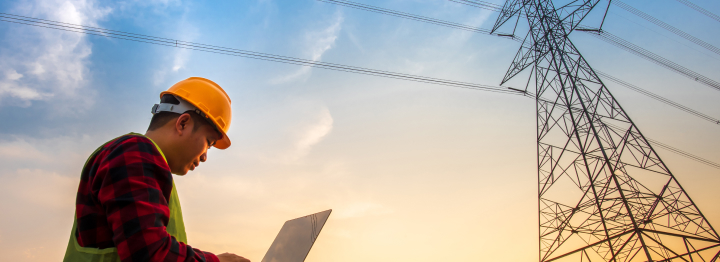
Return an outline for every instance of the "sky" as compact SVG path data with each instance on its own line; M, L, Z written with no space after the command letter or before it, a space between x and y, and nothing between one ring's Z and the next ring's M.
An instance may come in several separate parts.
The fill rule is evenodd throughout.
M217 253L232 252L259 262L285 220L329 209L334 210L306 261L537 261L537 181L534 101L524 97L369 76L229 56L0 22L0 251L9 261L58 261L64 254L72 225L75 196L83 163L96 147L113 138L131 132L144 133L160 92L191 75L209 78L223 87L232 99L233 121L228 134L234 143L228 150L210 150L208 161L184 177L175 176L190 246ZM286 56L489 85L499 85L520 44L510 40L342 7L314 0L180 1L25 0L0 2L0 12ZM716 118L720 117L719 92L585 34L570 36L592 67ZM610 82L609 88L645 136L720 163L720 127L665 105ZM602 29L720 82L720 56L680 38L613 5ZM658 148L661 157L712 224L720 225L719 170ZM366 4L483 28L491 28L498 14L444 0L356 0ZM720 23L672 0L626 2L637 8L716 46L720 44ZM695 4L719 14L720 1L692 0ZM585 21L590 25L599 23L599 9ZM528 29L521 20L519 31Z

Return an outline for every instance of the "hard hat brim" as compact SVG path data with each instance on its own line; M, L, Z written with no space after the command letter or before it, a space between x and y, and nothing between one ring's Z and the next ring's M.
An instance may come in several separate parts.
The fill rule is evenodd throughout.
M223 135L222 139L218 140L214 145L215 148L223 150L223 149L227 149L231 144L231 142L227 134L223 133L221 134Z

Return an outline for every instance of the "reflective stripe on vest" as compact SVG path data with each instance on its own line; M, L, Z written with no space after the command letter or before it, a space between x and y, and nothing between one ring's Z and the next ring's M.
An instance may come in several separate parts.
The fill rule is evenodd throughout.
M119 262L120 258L115 247L102 249L87 247L81 247L77 241L75 233L77 226L77 218L75 217L69 241L64 258L63 262ZM187 243L187 239L180 204L175 185L173 180L173 185L170 197L168 201L169 211L169 221L166 230L168 234L174 237L179 242ZM92 156L103 148L109 141L101 146L92 153L84 165L86 166ZM152 139L146 137L152 142L163 157L167 161L162 151ZM136 133L130 133L127 135L146 136ZM110 141L118 139L116 138Z

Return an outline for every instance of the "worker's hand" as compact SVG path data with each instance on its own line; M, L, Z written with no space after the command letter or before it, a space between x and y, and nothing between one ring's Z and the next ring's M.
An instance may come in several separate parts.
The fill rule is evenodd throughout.
M220 262L250 262L250 260L245 258L241 256L236 255L231 253L224 253L217 255L217 256Z

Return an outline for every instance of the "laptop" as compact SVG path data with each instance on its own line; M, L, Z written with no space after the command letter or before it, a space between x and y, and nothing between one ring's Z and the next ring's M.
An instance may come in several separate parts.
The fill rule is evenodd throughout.
M310 250L320 233L332 210L328 210L286 221L267 252L261 262L303 262L309 253Z

